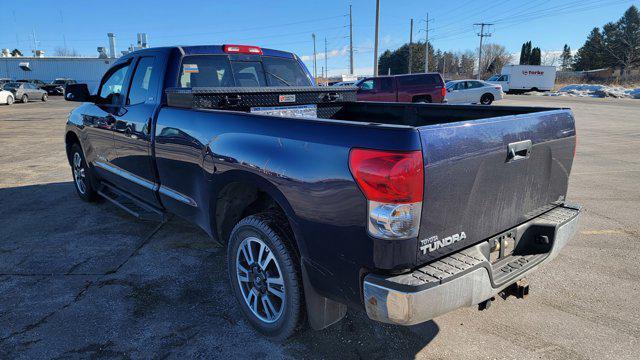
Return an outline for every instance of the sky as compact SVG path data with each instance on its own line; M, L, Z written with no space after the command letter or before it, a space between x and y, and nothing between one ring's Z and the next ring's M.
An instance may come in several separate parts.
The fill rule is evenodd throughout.
M299 54L313 73L313 46L312 33L316 33L317 65L319 75L325 65L324 55L326 38L328 75L348 74L349 18L349 4L353 9L353 43L356 74L372 74L375 19L375 0L273 1L246 0L240 1L111 0L107 1L48 0L32 1L4 1L0 15L0 48L19 48L26 56L36 46L48 55L53 55L57 47L66 47L86 56L97 56L96 46L108 47L107 32L115 33L118 52L136 42L136 33L147 32L150 46L205 44L247 44L294 52ZM409 19L414 18L414 40L424 40L427 14L429 18L429 39L435 48L450 51L476 50L479 42L478 29L472 24L482 22L496 24L489 27L490 37L484 41L505 45L510 53L518 53L523 42L530 40L544 51L553 52L561 50L565 42L575 51L582 45L591 29L619 19L630 5L640 6L640 0L565 0L498 0L486 1L380 0L379 54L386 49L394 49L409 41Z

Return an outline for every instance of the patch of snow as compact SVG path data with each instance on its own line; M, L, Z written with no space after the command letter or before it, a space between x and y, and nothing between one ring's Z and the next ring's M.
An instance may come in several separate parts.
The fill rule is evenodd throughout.
M611 86L596 84L571 84L561 88L555 92L547 92L543 93L534 91L525 93L525 95L540 96L562 96L585 97L592 97L603 98L607 97L616 98L629 98L640 99L640 88L630 89L618 86Z

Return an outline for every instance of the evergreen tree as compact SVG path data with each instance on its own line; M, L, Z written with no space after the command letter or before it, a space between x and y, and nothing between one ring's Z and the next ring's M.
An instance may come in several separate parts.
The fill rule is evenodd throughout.
M531 54L529 60L529 65L541 65L541 49L538 47L536 47L531 50Z
M603 39L600 29L596 27L590 33L585 43L577 52L574 59L574 70L580 71L597 69L602 68L607 66L607 62L605 56L605 51Z
M561 68L563 71L567 71L571 70L572 66L572 58L571 50L568 44L565 44L561 55Z
M617 22L613 23L609 23L604 26L602 36L602 41L604 49L604 57L607 66L618 66L621 68L623 77L628 69L640 65L640 14L635 6L631 6Z
M521 50L519 64L522 65L526 65L530 64L530 60L532 51L532 45L531 40L527 42L523 43Z

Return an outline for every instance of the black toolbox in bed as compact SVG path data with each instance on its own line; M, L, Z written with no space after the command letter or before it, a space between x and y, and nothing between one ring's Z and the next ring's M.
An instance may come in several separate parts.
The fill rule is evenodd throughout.
M212 109L242 111L250 111L254 109L270 107L291 107L307 105L314 105L317 109L317 117L327 118L340 109L342 104L356 101L356 92L357 88L353 87L229 87L197 87L195 88L167 88L166 93L168 106L193 109Z

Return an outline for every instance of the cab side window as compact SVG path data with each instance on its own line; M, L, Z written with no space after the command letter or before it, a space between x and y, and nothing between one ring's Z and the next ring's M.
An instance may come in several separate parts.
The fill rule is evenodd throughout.
M138 61L128 94L127 105L134 105L144 103L156 103L155 99L157 90L157 79L158 81L157 71L154 67L155 57L143 57Z
M360 89L365 91L369 91L374 89L374 81L373 79L369 79L364 81L359 85Z
M110 74L104 79L100 88L99 95L104 105L110 105L115 106L124 104L123 103L122 93L124 89L124 83L130 68L130 64L126 64L110 72Z

